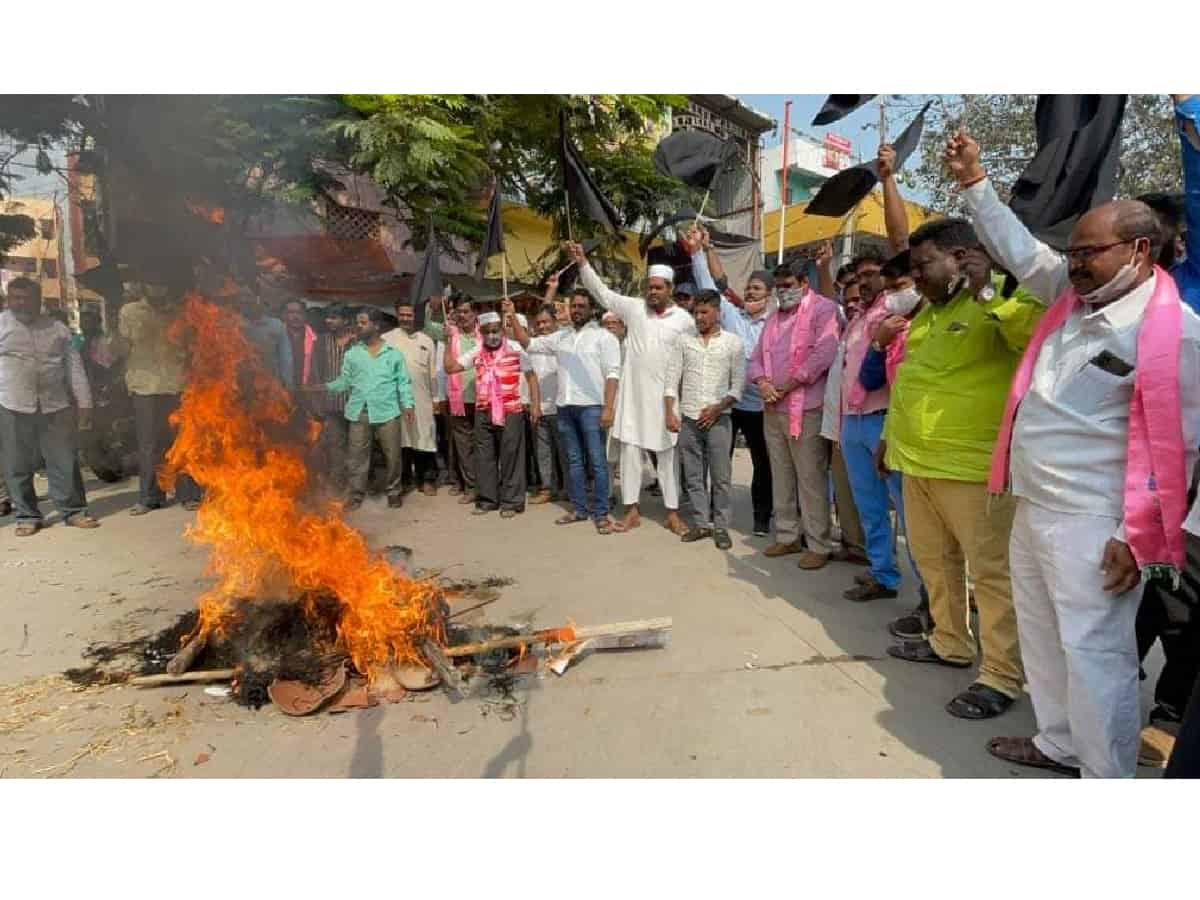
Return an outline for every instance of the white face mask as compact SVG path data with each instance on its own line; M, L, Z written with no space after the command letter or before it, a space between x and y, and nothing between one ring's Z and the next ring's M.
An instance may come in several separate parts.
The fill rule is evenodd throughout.
M1088 304L1097 305L1102 305L1121 297L1133 287L1138 277L1138 267L1136 261L1136 245L1134 255L1109 281L1089 293L1079 295L1081 301Z
M804 292L798 288L776 290L776 296L781 310L789 310L798 305L803 298Z
M490 334L483 336L483 343L486 348L490 350L494 350L500 347L503 340L504 339L502 334Z
M889 314L904 316L909 315L920 303L922 298L915 288L907 288L902 290L890 292L885 299L885 308Z

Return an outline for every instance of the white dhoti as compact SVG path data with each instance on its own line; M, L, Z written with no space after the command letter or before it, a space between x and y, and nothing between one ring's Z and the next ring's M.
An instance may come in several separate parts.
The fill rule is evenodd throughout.
M643 484L643 465L644 451L639 446L620 442L621 500L626 505L638 504ZM676 447L671 447L667 449L654 451L657 458L657 479L662 492L665 507L673 512L679 508L679 484L676 463Z
M1040 751L1061 764L1080 767L1084 777L1132 777L1136 774L1140 724L1139 689L1135 620L1143 589L1140 583L1126 594L1115 595L1103 589L1104 575L1100 569L1103 548L1119 524L1116 519L1052 511L1019 498L1010 538L1010 569L1022 659L1038 727L1034 742Z

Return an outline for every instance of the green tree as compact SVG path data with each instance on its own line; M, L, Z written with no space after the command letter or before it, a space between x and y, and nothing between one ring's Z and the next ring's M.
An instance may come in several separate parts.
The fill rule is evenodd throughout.
M943 166L940 156L949 138L963 124L980 144L983 164L1002 198L1007 198L1015 182L1036 151L1034 116L1037 95L1023 94L969 95L915 95L898 98L889 103L894 117L906 120L927 100L933 99L921 143L920 162L901 173L901 182L925 194L933 208L956 214L964 209L955 184ZM1118 197L1133 197L1151 191L1177 191L1181 189L1180 149L1174 127L1172 100L1168 95L1130 95L1123 120Z
M385 192L390 202L421 242L430 217L439 233L478 241L483 235L485 210L480 198L494 176L503 192L521 197L534 210L555 220L558 233L566 236L565 208L559 164L559 114L565 112L569 132L601 190L616 205L627 223L655 216L663 199L680 186L659 174L651 161L655 140L651 126L684 98L665 95L455 95L348 95L341 98L346 110L329 127L350 145L349 166L370 176ZM593 235L597 228L577 215L571 220L575 235Z

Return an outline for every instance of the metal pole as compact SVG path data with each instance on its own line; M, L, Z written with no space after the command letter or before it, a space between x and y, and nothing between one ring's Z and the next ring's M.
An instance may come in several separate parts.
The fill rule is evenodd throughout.
M782 151L782 158L781 201L779 227L779 239L777 257L777 265L781 265L783 261L785 237L786 214L789 197L789 168L790 122L790 110L793 102L789 99L785 104L784 131L784 141Z

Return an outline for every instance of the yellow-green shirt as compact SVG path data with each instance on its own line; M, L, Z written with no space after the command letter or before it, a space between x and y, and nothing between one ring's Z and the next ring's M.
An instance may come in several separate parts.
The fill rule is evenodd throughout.
M910 324L904 358L897 370L884 433L888 467L910 476L977 482L986 481L1012 377L1036 325L1046 308L1031 294L1019 288L1010 299L999 296L1003 279L993 278L994 299L980 302L965 289L941 307L928 303Z

